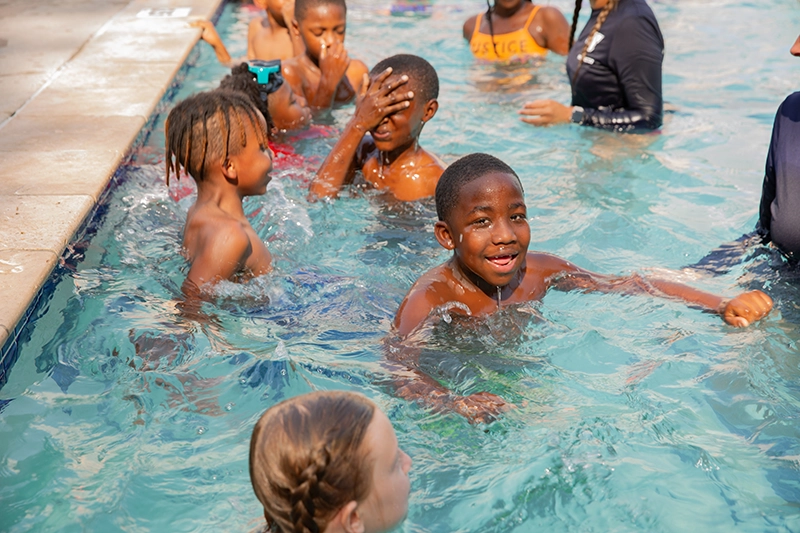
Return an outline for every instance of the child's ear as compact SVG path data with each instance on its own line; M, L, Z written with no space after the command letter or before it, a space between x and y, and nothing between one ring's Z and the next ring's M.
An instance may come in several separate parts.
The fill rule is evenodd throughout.
M441 246L448 250L453 250L455 246L454 236L451 231L447 223L443 221L436 221L434 228L435 237Z
M348 533L364 533L365 527L357 509L358 505L356 501L350 501L335 515L332 521L338 524L342 530Z
M437 111L439 106L437 99L432 99L426 103L425 110L421 120L424 124L432 118L433 118Z
M291 32L294 36L300 36L299 22L294 17L291 22L290 28Z
M238 180L238 174L235 163L232 158L227 158L222 164L222 172L224 176L227 180Z

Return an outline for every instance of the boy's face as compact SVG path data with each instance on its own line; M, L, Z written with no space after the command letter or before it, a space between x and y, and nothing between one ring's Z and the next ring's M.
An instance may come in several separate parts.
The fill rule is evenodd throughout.
M510 283L524 265L530 238L530 230L526 216L526 207L522 190L516 177L508 173L493 172L464 185L448 220L437 222L435 230L437 239L442 246L454 252L458 267L463 271L468 270L484 280L488 285L501 287Z
M304 42L308 55L316 61L319 59L323 43L329 49L335 42L343 43L346 31L346 13L339 5L320 5L315 7L311 7L306 10L305 15L301 21L297 21L297 28Z
M269 146L261 145L257 134L247 115L242 112L239 116L245 127L246 144L237 154L229 156L225 166L225 175L231 181L235 180L239 194L243 197L264 194L268 184L271 180L270 172L272 168L273 155ZM259 111L258 118L262 123L262 127L266 128L265 120Z
M417 140L425 123L433 117L438 109L438 101L434 99L424 103L416 97L409 101L409 107L385 117L379 125L370 131L377 149L384 152L390 152ZM411 90L418 95L420 90L412 83L402 85L395 90L404 92Z

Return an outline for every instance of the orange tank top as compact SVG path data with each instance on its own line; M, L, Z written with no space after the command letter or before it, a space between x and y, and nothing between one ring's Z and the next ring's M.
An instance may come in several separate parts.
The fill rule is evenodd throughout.
M495 61L503 61L519 56L541 56L546 55L547 49L540 46L530 34L529 27L541 6L536 5L532 10L525 24L521 29L508 33L494 35L494 46L491 35L479 32L483 14L479 14L476 19L474 32L470 40L470 47L474 56L479 59Z

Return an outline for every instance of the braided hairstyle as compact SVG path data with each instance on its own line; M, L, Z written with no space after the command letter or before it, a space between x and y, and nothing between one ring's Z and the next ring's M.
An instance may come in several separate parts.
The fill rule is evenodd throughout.
M498 55L497 50L496 44L494 40L494 36L492 16L493 6L489 0L486 0L487 6L486 18L488 22L489 26L490 33L490 37L494 51L496 56ZM528 1L532 3L532 0L525 0Z
M264 514L270 531L278 533L322 533L336 513L350 501L362 501L371 490L372 465L362 444L375 412L375 405L363 395L342 391L330 391L307 394L284 401L268 409L255 425L250 442L250 477L255 494L264 507Z
M256 80L256 76L249 69L248 64L244 62L232 68L230 74L227 74L220 82L219 88L224 89L241 92L247 95L255 106L263 115L267 124L267 131L270 136L275 127L271 116L269 112L267 94L261 90Z
M180 102L171 110L165 123L166 155L166 180L168 186L171 171L180 180L181 169L200 183L204 178L207 162L212 161L224 164L230 155L237 155L247 145L247 134L244 120L248 120L261 146L267 146L268 138L265 123L248 96L240 92L218 89L193 95Z
M583 59L595 35L599 30L612 10L616 7L620 0L608 0L607 4L604 6L599 14L596 22L586 39L581 53L578 57L578 65L573 76L573 84L577 78L578 73L583 63ZM576 0L576 4L570 37L570 50L574 41L574 35L577 23L578 13L580 9L581 0Z

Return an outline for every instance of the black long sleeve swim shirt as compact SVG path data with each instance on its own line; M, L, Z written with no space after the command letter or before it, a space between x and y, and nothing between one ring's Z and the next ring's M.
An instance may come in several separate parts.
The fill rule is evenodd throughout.
M609 14L587 49L585 57L581 57L585 42L596 22L601 10L593 10L591 17L570 51L567 60L567 71L572 87L572 105L585 108L581 124L618 131L652 130L661 127L663 110L662 81L662 64L664 52L663 37L654 14L644 0L622 0ZM579 60L583 62L578 70Z
M786 98L778 109L774 122L771 140L767 158L761 198L758 229L767 241L771 241L786 254L800 259L800 92L796 92Z

